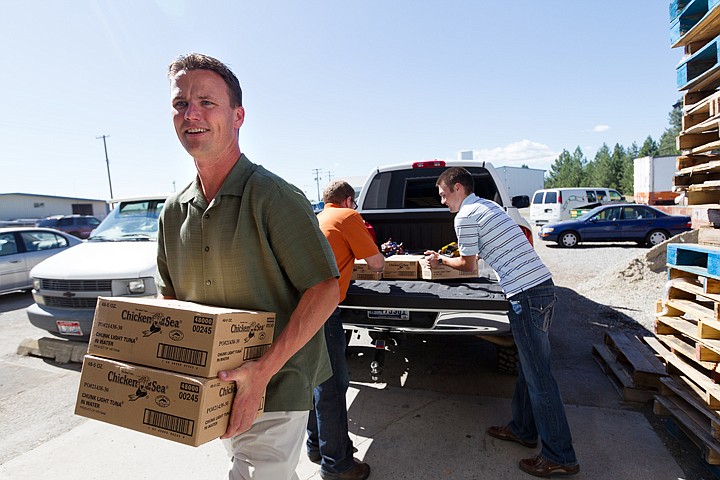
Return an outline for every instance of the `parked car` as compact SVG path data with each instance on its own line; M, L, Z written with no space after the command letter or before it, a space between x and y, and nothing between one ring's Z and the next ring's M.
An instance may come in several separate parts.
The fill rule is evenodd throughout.
M66 233L46 228L26 227L0 228L0 293L22 290L30 290L32 286L32 281L29 274L31 269L40 262L75 245L81 244L82 240Z
M26 312L32 324L56 336L88 341L90 334L97 298L103 296L155 297L157 293L155 284L158 228L158 218L168 195L163 194L122 199L114 199L115 207L88 239L78 247L39 264L32 271L34 303L27 308Z
M62 231L83 239L87 239L92 231L100 224L100 220L93 216L81 215L55 215L39 221L36 226L41 227L51 228Z
M538 235L541 240L557 242L562 247L575 247L581 242L618 242L631 241L652 246L662 243L672 236L691 230L691 217L682 215L671 215L650 206L634 204L613 204L597 207L576 219L545 225L539 230Z

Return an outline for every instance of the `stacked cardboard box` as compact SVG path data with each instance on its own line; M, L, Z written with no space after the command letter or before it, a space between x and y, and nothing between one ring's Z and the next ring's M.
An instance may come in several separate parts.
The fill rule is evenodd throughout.
M478 277L478 267L476 262L474 270L470 272L459 271L446 265L441 264L435 267L431 267L428 262L421 262L421 275L424 280L439 280L458 279Z
M420 278L420 262L426 257L423 255L393 255L385 259L385 268L383 274L383 278L390 279L411 280Z
M379 280L383 278L383 274L380 272L376 272L370 269L365 260L355 260L354 265L353 272L351 278L353 280Z
M218 371L239 367L243 362L259 358L269 348L273 338L275 317L274 313L228 309L172 300L109 298L100 297L98 301L87 355L84 360L75 413L80 415L193 446L198 446L222 435L226 430L235 389L235 383L217 379Z

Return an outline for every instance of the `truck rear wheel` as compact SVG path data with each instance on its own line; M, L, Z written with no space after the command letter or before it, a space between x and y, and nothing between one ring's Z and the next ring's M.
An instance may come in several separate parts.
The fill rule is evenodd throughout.
M513 375L517 375L519 370L519 356L517 348L515 345L509 346L498 346L496 348L497 366L499 372Z

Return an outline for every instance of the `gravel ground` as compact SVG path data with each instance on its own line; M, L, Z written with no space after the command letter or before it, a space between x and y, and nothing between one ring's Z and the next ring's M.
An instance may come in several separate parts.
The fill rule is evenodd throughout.
M535 244L536 250L552 272L557 285L569 288L597 303L606 306L623 315L606 315L611 328L613 320L622 321L628 328L626 315L637 323L636 327L643 327L652 333L656 301L664 297L667 280L665 244L651 249L634 243L586 243L570 249L560 247L553 242L540 241L536 236ZM695 243L697 240L697 230L674 238L669 241Z

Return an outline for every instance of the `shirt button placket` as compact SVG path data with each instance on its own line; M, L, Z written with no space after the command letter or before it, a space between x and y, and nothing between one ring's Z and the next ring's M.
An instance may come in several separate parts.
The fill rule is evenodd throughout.
M202 227L202 244L205 245L203 249L207 254L210 250L210 247L205 236L205 232L211 230L209 223L211 216L207 211L203 216ZM208 270L206 262L206 256L203 256L203 271L207 272ZM206 287L212 287L212 279L206 279L205 284Z

